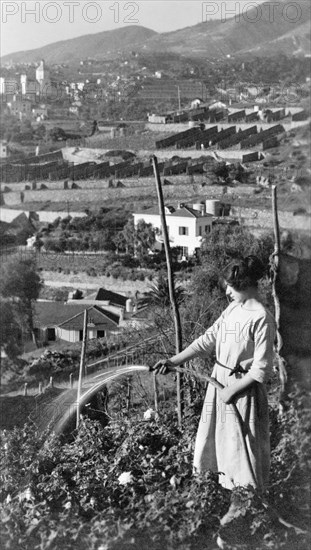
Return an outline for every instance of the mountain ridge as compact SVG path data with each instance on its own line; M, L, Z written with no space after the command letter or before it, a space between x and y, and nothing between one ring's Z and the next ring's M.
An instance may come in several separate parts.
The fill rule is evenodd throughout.
M232 17L223 22L218 20L199 23L191 28L191 33L188 27L159 36L152 37L146 46L163 50L168 49L175 53L189 54L189 50L195 46L196 56L220 57L250 50L260 47L266 52L268 43L275 46L274 42L289 33L294 36L306 35L304 25L311 20L311 3L306 0L301 0L296 3L301 9L299 18L294 24L289 16L289 10L293 3L288 0L283 0L275 7L273 18L270 22L271 13L268 7L277 3L273 2L266 2L260 5L261 11L261 18L255 23L248 22L256 18L256 7L247 11L248 19L240 15L240 21ZM307 39L306 49L310 51L310 35ZM212 29L207 36L206 31ZM283 14L288 13L286 18Z
M119 48L137 47L142 41L142 44L157 32L145 27L136 25L131 25L118 29L103 31L97 33L84 35L51 43L40 48L24 51L15 52L1 57L2 62L11 60L17 62L35 62L43 59L48 63L61 63L68 62L68 54L73 62L88 58L100 58L99 47L106 48L106 53L109 53L109 48L116 52Z
M247 20L245 15L238 20L233 16L225 21L217 20L202 22L192 26L165 33L160 33L139 25L126 26L118 29L91 34L65 40L50 44L37 49L13 53L2 57L2 62L10 60L17 62L35 62L43 58L48 63L54 63L77 62L85 58L103 59L108 55L116 55L130 50L159 53L168 52L187 57L195 57L218 58L241 53L254 52L258 55L269 55L283 52L289 55L294 55L298 53L305 54L310 52L310 35L309 30L311 15L311 3L307 0L300 0L294 4L300 7L300 16L296 22L289 15L289 11L294 3L288 0L282 0L277 3L268 1L260 5L261 17L255 22L257 7L250 8L247 12ZM272 20L270 8L274 4L274 14Z

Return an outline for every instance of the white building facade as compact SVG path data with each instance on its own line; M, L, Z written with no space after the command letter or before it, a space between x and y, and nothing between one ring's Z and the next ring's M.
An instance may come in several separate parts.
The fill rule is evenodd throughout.
M44 61L45 60L41 60L40 65L37 67L36 72L36 80L39 84L40 88L40 92L41 92L50 85L50 75L49 71L46 67Z
M8 158L9 156L9 152L8 145L6 141L0 141L0 157L1 159Z
M183 258L187 258L193 256L197 249L201 247L202 238L212 231L212 222L213 218L212 214L206 213L205 203L201 203L195 204L191 207L181 203L176 209L170 206L165 207L170 246L179 248ZM137 226L138 222L142 220L152 225L156 231L156 244L155 248L160 251L163 247L163 239L161 225L161 220L158 208L153 207L143 212L134 213L134 225Z

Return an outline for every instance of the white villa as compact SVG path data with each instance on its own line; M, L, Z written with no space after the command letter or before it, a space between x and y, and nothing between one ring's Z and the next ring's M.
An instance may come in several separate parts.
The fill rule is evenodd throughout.
M211 232L212 228L213 215L206 212L206 204L204 202L195 204L191 207L182 203L178 204L177 210L171 206L165 206L166 220L169 235L170 245L181 249L182 257L187 258L194 255L196 249L200 248L203 236ZM142 212L133 214L135 227L141 219L148 223L152 224L156 231L156 244L155 248L159 250L163 249L163 240L159 210L156 206Z

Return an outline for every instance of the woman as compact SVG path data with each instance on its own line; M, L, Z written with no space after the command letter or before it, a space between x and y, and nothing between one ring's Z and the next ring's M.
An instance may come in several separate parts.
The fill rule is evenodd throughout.
M166 374L172 366L177 366L199 356L205 356L215 349L216 353L216 363L211 375L225 387L221 391L209 383L204 403L196 439L194 455L194 471L198 473L210 470L221 473L219 482L229 490L238 485L253 485L262 493L268 482L270 459L269 427L267 393L264 383L271 373L273 357L273 348L275 336L275 320L258 299L258 282L264 274L264 267L255 256L249 256L242 260L237 260L230 264L224 274L227 296L233 301L212 326L186 349L168 360L160 361L153 367L156 373ZM231 402L235 404L241 416L247 452L243 443L236 415L230 406Z

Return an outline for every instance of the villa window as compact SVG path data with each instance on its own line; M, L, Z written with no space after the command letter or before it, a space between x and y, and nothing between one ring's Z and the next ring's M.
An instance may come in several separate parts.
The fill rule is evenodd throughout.
M187 235L185 236L189 235L189 228L187 227L179 227L179 235Z

